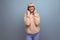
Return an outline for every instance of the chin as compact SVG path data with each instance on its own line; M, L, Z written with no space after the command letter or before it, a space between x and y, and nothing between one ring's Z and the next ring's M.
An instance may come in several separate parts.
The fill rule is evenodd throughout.
M33 11L30 12L33 13Z
M35 11L31 11L29 12L33 12Z

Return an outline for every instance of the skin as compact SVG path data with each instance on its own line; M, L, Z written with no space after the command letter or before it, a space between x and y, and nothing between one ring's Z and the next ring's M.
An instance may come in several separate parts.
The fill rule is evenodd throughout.
M32 15L34 15L34 11L35 9L32 5L30 8L29 6L29 10ZM34 24L37 26L39 25Z
M35 8L32 6L31 6L27 9L29 9L31 15L32 14L33 16ZM31 25L26 25L28 27Z
M33 9L35 8L31 6L32 7L29 7L30 14L31 12L33 14L35 9Z

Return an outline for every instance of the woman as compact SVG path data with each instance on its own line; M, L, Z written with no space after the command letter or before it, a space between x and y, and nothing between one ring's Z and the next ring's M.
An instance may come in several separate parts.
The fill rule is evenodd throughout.
M40 25L40 18L38 13L36 12L34 4L30 3L28 6L26 14L24 16L24 20L26 27L26 40L39 40L40 30L39 23Z

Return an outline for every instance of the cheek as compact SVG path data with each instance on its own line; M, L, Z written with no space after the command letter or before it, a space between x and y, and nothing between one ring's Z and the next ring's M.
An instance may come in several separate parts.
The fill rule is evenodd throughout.
M31 8L28 9L31 10Z
M31 9L34 10L33 6Z
M33 9L34 11L34 8Z

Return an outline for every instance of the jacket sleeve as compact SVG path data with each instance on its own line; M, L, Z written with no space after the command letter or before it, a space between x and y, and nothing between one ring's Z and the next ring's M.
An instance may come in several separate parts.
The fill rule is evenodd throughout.
M34 22L36 26L39 26L40 22L40 19L39 14L36 13L34 17Z
M28 15L27 17L25 13L24 20L24 22L26 26L30 26L30 21Z

